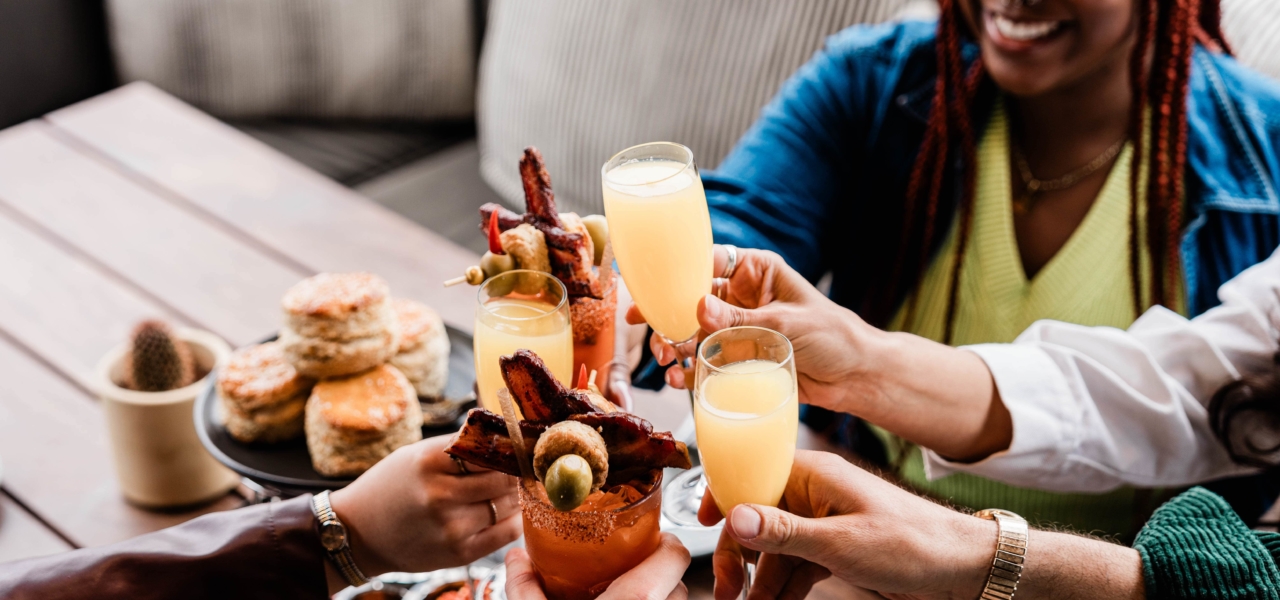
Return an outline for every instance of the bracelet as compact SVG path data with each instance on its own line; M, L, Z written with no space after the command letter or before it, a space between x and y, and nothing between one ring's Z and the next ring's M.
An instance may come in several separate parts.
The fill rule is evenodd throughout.
M1013 600L1024 566L1028 542L1028 526L1026 520L1013 512L997 509L986 509L975 513L976 517L997 521L998 535L995 554L986 584L980 595L980 600Z

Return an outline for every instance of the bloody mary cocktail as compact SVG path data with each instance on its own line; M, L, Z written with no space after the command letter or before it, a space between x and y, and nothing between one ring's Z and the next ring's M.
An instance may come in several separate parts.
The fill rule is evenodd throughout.
M660 544L661 470L655 470L645 479L592 494L582 505L571 511L563 512L551 506L541 483L533 480L522 480L519 490L524 525L525 545L548 598L555 600L588 600L601 595L614 580L652 555Z

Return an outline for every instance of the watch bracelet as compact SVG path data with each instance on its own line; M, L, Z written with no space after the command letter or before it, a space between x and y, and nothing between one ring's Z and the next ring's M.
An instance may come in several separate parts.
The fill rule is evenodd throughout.
M1027 523L1022 517L1012 512L996 509L986 509L974 514L980 518L993 520L997 523L998 533L995 552L987 579L979 598L981 600L1013 600L1024 566L1028 543L1029 529Z
M370 581L360 570L355 563L349 544L349 539L345 539L342 547L335 551L325 551L331 562L339 571L345 581L352 587L358 587ZM326 490L313 496L312 504L313 512L320 527L331 521L341 522L333 510L329 501L329 490Z

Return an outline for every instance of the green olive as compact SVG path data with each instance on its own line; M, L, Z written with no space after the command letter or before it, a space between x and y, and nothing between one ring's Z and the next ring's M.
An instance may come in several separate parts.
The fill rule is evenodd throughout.
M510 254L496 255L490 252L485 252L480 261L480 266L486 278L491 278L501 273L515 269L515 262L513 258Z
M587 461L578 455L566 454L553 462L546 472L543 483L551 505L559 511L570 511L581 505L590 493L593 482L593 474Z
M608 223L605 216L601 215L589 215L581 219L588 232L592 240L594 248L594 263L598 265L602 260L604 248L609 237Z

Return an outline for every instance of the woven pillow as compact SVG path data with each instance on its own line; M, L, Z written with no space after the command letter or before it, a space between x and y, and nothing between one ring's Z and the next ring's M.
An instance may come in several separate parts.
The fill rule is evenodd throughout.
M517 166L522 147L536 144L544 154L561 208L588 213L602 212L599 168L616 152L637 143L669 139L690 146L701 169L716 167L786 79L822 45L825 37L854 23L884 21L909 2L904 0L492 0L482 56L477 117L484 179L511 203L523 202Z
M226 118L290 117L410 120L467 117L473 115L476 32L473 0L107 0L112 42L122 80L146 80L213 114Z

